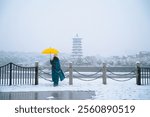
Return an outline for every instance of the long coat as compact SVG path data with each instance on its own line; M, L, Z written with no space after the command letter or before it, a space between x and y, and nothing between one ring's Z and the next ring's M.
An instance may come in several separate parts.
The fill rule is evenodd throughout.
M52 82L53 80L54 84L58 84L59 80L60 77L60 81L64 80L65 78L64 74L61 68L59 59L57 58L59 57L54 57L52 61L51 59L50 62L52 66Z

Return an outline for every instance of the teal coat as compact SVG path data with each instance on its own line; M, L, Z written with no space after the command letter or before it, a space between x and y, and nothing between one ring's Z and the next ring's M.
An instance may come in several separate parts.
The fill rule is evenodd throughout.
M60 77L60 81L64 80L65 78L63 71L61 70L60 63L59 59L56 57L54 57L52 61L51 59L50 62L52 66L52 80L54 83L54 84L58 85L59 79Z

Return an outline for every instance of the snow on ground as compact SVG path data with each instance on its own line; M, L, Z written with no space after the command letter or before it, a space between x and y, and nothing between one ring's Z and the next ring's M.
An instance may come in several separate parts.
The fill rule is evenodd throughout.
M107 84L105 85L102 84L102 79L98 79L93 81L82 81L78 79L74 79L73 84L74 85L69 85L69 81L67 77L64 81L60 82L58 87L53 87L53 83L42 79L39 80L39 85L31 85L13 86L0 86L0 92L14 92L33 91L95 91L96 96L93 97L93 99L97 100L101 99L108 100L149 100L150 98L150 85L141 85L139 86L135 84L136 79L132 79L128 81L124 82L120 82L114 81L110 79L107 80Z

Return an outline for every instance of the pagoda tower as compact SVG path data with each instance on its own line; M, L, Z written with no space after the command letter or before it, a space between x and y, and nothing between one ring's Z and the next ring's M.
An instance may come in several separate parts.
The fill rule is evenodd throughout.
M77 33L76 35L73 39L72 37L73 41L72 46L72 59L78 59L82 58L83 54L82 56L82 40L81 42L82 38L79 37Z

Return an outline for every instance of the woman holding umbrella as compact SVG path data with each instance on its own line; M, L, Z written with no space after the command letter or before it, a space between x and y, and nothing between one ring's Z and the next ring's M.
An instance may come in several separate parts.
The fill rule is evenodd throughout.
M52 66L52 78L54 88L56 86L58 86L59 80L60 77L60 81L64 80L65 77L63 72L61 68L59 59L57 55L59 51L53 48L49 48L47 49L46 49L41 53L46 54L50 54L51 57L51 54L54 54L54 57L51 59L50 57L50 63Z
M54 54L54 56L52 60L50 60L50 62L52 66L52 81L54 82L53 86L56 87L54 86L58 86L59 79L60 77L60 81L64 80L65 77L63 71L61 69L59 58L58 59L57 54Z

